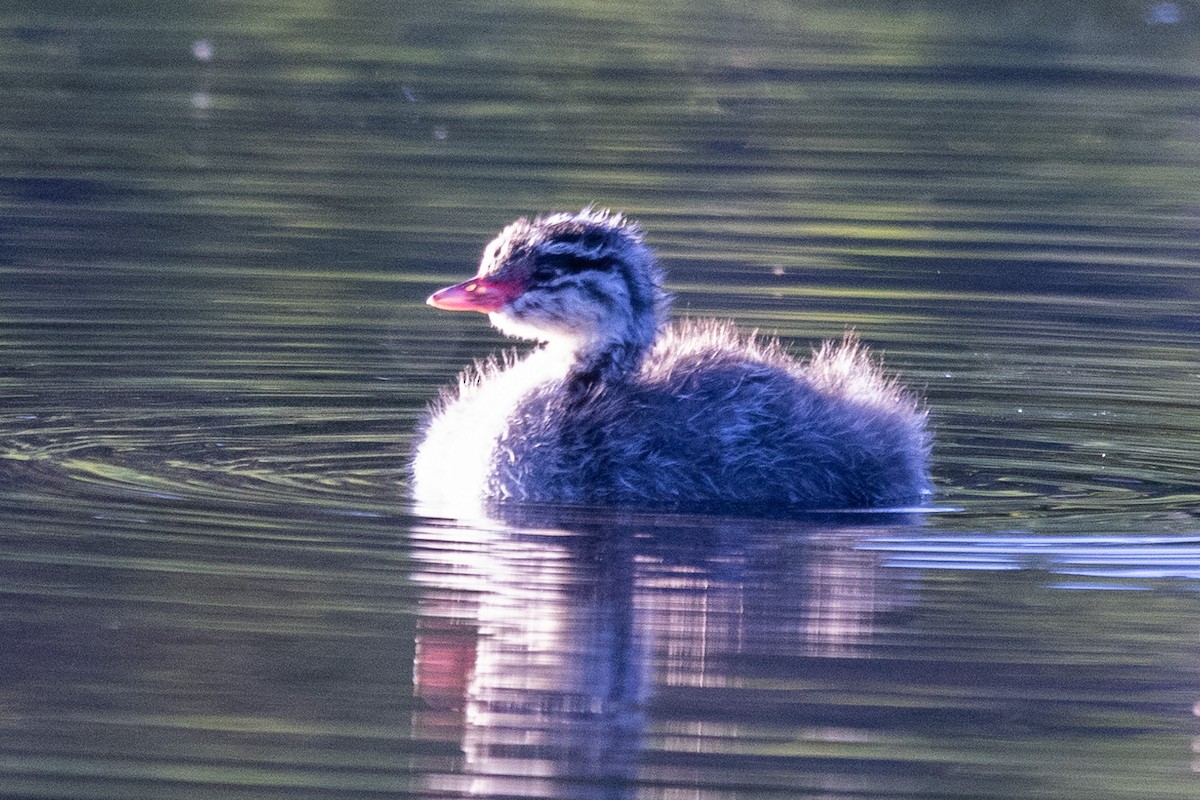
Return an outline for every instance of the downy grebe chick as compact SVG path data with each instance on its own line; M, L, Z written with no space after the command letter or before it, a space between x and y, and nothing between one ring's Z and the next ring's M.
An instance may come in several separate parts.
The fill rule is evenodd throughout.
M806 364L793 358L777 343L742 334L730 322L667 322L670 298L663 288L663 275L636 224L616 213L587 209L512 222L486 249L476 277L434 293L427 302L438 309L480 311L504 334L544 343L528 355L488 360L464 371L456 390L445 392L426 419L413 462L414 493L419 503L443 508L494 501L567 502L694 508L787 506L799 509L875 508L917 503L930 494L927 467L929 444L923 409L894 380L883 376L863 346L850 336L841 344L825 343Z

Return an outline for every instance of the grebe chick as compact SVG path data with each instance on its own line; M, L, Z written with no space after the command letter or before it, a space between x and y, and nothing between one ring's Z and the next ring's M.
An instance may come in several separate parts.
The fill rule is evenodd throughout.
M413 490L419 504L443 508L500 501L591 503L648 507L719 508L781 506L803 509L879 508L921 502L930 492L927 468L929 442L923 409L893 380L885 376L853 336L838 344L826 343L805 363L793 358L777 343L742 334L730 322L667 322L670 297L663 289L663 274L636 224L617 213L587 209L512 222L487 246L476 277L433 293L427 303L442 310L485 312L494 326L508 335L543 343L529 354L488 360L464 371L455 390L446 391L425 419L413 461Z

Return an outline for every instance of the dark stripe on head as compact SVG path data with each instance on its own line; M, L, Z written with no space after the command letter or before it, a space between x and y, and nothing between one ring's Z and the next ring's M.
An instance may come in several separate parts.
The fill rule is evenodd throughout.
M606 312L612 313L617 309L618 301L605 287L590 281L582 281L575 286L593 302L604 307Z
M576 274L591 270L610 270L614 262L613 256L609 254L600 255L595 257L571 252L551 252L538 255L535 264L535 269L542 270L552 270L559 273L567 273Z

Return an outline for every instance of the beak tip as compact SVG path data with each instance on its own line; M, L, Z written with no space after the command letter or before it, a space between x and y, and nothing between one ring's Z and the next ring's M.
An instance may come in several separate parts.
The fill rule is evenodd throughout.
M475 277L464 282L438 290L428 297L425 304L441 310L452 311L474 311L487 314L497 310L511 299L506 295L502 286Z
M497 311L522 294L519 286L511 281L499 281L489 276L478 276L436 291L425 301L428 305L447 311L477 311L483 314L490 314Z

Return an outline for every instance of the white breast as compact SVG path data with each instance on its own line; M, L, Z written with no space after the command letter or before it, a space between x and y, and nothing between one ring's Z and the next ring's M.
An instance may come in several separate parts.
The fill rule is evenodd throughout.
M413 490L418 513L431 516L482 516L484 495L489 488L497 442L504 437L514 410L522 399L537 387L565 375L570 363L570 354L555 348L544 348L507 365L495 362L478 364L461 373L457 396L433 414L425 436L416 449L413 464Z

